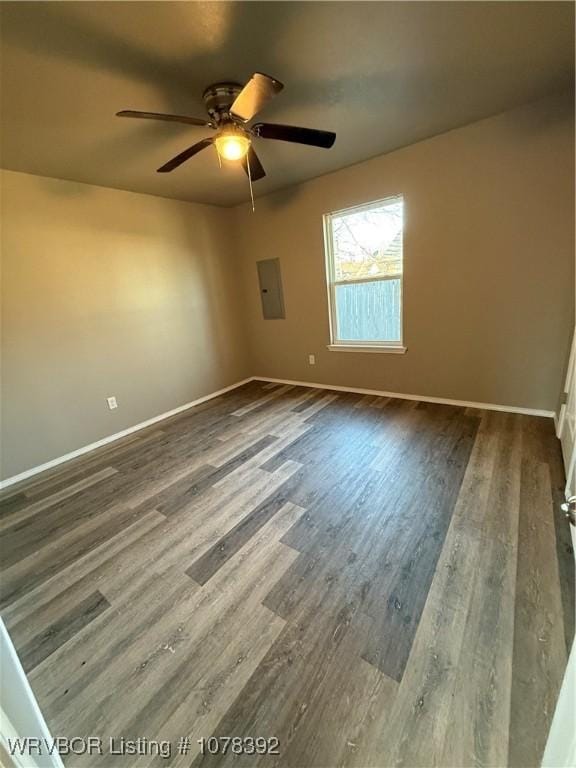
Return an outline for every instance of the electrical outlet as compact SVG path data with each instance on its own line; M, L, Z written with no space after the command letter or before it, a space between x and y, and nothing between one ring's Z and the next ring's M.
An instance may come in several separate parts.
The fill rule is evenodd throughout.
M308 356L309 360L309 364L311 365L315 365L315 355L313 354L311 354Z
M107 401L109 409L112 410L116 409L118 406L117 402L116 397L112 396L107 398Z

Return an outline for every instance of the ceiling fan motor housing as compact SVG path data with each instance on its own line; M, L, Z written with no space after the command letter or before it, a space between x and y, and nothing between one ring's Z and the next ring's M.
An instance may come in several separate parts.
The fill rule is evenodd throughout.
M217 123L225 122L230 120L229 112L233 102L242 90L243 86L234 82L223 82L208 86L203 94L203 99L210 117Z

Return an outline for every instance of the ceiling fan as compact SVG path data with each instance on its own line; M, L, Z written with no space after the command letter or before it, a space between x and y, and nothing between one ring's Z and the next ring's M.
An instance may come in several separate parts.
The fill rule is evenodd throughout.
M240 160L246 173L251 181L259 180L266 175L252 145L253 139L257 137L291 142L324 148L331 148L337 136L332 132L280 124L262 123L246 126L266 104L270 100L284 88L283 84L274 78L261 73L255 73L244 86L231 82L222 82L211 85L203 92L203 98L210 120L185 116L129 110L119 111L116 116L176 122L190 125L207 127L216 130L216 134L203 139L183 151L157 169L160 174L170 172L205 148L214 145L220 158L228 160Z

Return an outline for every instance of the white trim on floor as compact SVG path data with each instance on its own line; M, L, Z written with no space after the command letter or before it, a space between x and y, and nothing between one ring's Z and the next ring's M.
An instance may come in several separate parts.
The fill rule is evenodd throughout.
M554 411L479 402L465 401L443 398L408 394L384 391L311 382L281 379L262 376L256 376L251 379L274 383L315 388L364 394L410 400L415 400L433 403L443 404L514 413L552 418L554 417Z
M262 376L252 376L140 423L69 453L8 478L0 482L0 490L27 479L124 437L221 395L252 381L258 381L363 394L460 406L553 418L555 414L551 411L511 406L408 394L311 382L281 379Z
M241 386L252 381L256 377L250 377L166 412L111 435L52 460L0 481L0 490L8 487L33 476L71 460L124 437L191 408Z
M2 620L0 618L0 657L2 661L2 703L0 707L1 721L0 742L11 761L7 764L17 768L64 768L63 764L57 749L50 750L54 742L22 666L10 637ZM23 754L15 745L19 739ZM40 745L41 755L37 751L35 743Z
M557 436L559 440L561 437L561 426L563 423L565 416L565 408L566 408L565 404L562 404L559 413L554 412L554 421L556 437Z

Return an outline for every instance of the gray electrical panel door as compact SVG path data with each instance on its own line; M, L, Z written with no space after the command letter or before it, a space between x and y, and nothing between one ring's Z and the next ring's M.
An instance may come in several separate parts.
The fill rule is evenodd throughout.
M263 315L264 319L284 319L285 315L280 266L280 260L277 258L258 261L257 263L258 275Z

